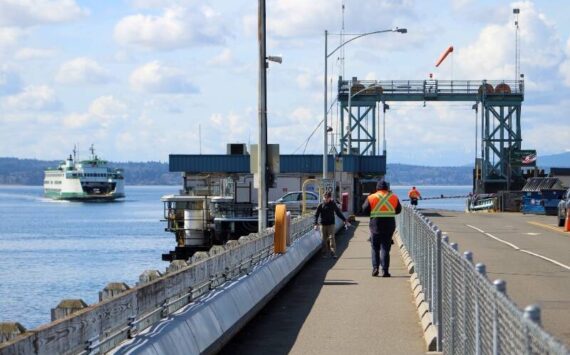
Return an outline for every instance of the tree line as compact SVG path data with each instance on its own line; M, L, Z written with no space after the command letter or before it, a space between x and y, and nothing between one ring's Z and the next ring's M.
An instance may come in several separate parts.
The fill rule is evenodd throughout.
M472 168L468 167L432 167L397 164L387 164L387 180L396 185L471 185ZM49 167L57 167L62 161L49 161L30 159L6 158L0 158L0 184L19 185L43 185L44 170ZM168 163L150 161L152 162L110 162L109 166L123 168L126 182L130 185L181 185L182 181L180 173L169 172Z

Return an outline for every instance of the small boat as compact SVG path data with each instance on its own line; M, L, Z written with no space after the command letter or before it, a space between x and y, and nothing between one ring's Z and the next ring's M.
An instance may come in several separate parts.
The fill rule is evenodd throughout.
M91 156L89 160L77 161L76 152L75 148L67 160L63 162L56 168L49 168L44 171L45 175L44 180L44 194L46 197L58 200L69 200L86 201L90 200L109 201L125 197L124 188L124 177L122 169L109 167L108 162L99 158L95 153L93 145L90 148Z

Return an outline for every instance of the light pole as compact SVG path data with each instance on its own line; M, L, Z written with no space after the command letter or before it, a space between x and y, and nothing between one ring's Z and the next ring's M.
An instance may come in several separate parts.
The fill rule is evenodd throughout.
M258 91L258 121L259 125L258 140L258 164L257 169L259 181L258 188L258 232L261 236L267 225L267 216L266 212L267 208L266 174L267 156L267 106L266 93L267 89L266 72L266 21L265 0L258 0L258 32L259 54L259 68Z
M328 155L327 148L328 144L327 133L327 127L328 122L327 118L328 114L327 111L328 102L327 87L328 65L328 58L345 45L359 38L370 35L374 34L390 32L398 32L403 34L408 32L406 28L399 28L398 27L391 29L374 31L356 35L356 36L342 43L332 51L328 54L328 32L329 31L325 30L325 41L324 64L324 120L323 124L324 130L324 139L323 162L323 179L327 179L328 161L327 162Z
M268 65L267 61L271 61L281 64L283 59L279 56L266 56L266 19L265 0L258 0L258 31L259 53L258 105L258 121L259 125L258 140L258 163L257 168L259 181L258 196L258 233L262 233L267 228L267 195L268 189L266 177L267 161L267 84L266 69Z

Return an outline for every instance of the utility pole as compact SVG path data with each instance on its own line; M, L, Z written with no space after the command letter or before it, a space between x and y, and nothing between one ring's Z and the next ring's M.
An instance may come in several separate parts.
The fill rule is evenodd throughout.
M258 166L257 166L259 182L258 195L258 233L262 233L267 228L267 197L266 174L267 152L267 104L266 95L267 91L266 70L266 17L265 0L258 0L258 32L259 54L258 102L258 121L259 125L258 140Z

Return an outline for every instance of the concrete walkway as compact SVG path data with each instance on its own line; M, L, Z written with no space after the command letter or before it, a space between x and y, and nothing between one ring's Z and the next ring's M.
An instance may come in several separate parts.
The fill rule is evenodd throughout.
M368 240L368 218L359 218L352 228L337 235L337 249L338 259L315 257L307 265L223 350L223 354L425 354L425 344L412 296L408 273L402 261L397 247L392 247L391 278L371 277L370 244Z

